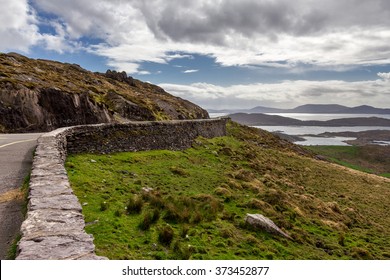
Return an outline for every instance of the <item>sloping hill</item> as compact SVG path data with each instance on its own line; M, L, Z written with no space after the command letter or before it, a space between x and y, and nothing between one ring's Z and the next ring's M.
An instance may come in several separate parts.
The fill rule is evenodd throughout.
M143 82L127 76L125 72L119 73L112 71L108 71L104 74L90 72L75 64L62 63L54 61L30 59L16 53L4 54L0 53L0 132L25 131L47 131L60 127L81 124L89 124L105 122L122 122L128 120L152 120L175 119L208 118L208 113L198 106L180 98L171 95L158 86Z
M87 232L93 234L98 254L114 259L390 259L390 217L387 210L390 200L390 180L318 160L310 153L265 131L247 127L230 122L228 126L228 136L211 139L198 138L192 148L182 151L151 151L105 155L86 154L68 156L66 166L72 186L82 205L87 225ZM253 228L244 222L247 213L261 214L271 219L280 228L289 235L291 239Z

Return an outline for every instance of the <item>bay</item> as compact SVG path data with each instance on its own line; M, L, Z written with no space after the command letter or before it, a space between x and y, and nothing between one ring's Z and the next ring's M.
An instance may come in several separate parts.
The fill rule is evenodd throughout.
M327 132L343 132L347 131L356 132L371 130L390 130L390 127L372 126L355 126L351 127L347 126L336 127L306 126L254 126L256 127L271 132L277 132L295 136L299 136L305 139L307 141L299 141L294 143L301 145L343 145L341 146L349 145L343 141L356 139L357 138L345 137L314 137L312 136ZM374 117L390 119L390 114L320 114L286 113L272 113L271 115L277 115L305 121L308 120L312 120L325 121L333 119L351 118L366 117L364 118ZM211 113L210 117L219 117L226 116L228 113ZM377 144L387 145L389 141L382 142Z

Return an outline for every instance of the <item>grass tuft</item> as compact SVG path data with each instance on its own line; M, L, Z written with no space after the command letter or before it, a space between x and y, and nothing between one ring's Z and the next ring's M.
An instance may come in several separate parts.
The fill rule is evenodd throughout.
M174 237L174 232L173 228L169 225L168 224L161 227L158 232L158 239L160 243L166 246L169 246L171 243Z
M130 197L127 203L126 209L128 214L139 214L141 211L144 203L141 197L137 195L135 195Z

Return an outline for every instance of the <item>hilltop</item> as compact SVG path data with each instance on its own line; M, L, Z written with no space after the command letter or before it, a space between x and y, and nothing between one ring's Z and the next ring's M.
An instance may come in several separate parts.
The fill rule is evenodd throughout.
M79 65L39 59L31 59L16 53L0 54L0 132L48 131L59 127L83 124L89 124L107 122L124 122L128 120L158 120L208 118L208 113L198 106L190 102L171 95L158 86L140 81L129 76L124 72L108 71L104 73L96 73L83 69Z

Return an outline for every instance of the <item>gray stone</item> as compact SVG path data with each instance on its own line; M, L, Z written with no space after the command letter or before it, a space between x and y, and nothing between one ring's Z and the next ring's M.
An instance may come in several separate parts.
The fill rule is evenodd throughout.
M30 184L30 188L29 197L49 197L61 195L69 195L73 194L73 191L70 186L68 181L56 181L48 183L47 180L41 181L39 181L35 180L34 182Z
M73 210L82 212L81 211L82 209L80 204L76 196L72 194L71 195L67 194L65 195L59 195L47 197L30 197L29 204L29 210L32 211L40 209L48 209L69 210Z
M22 226L22 230L25 235L25 240L29 240L33 239L37 237L47 236L62 235L71 235L75 232L81 232L84 230L85 224L83 216L80 212L76 211L48 210L50 209L39 209L41 210L29 211L28 216Z
M273 221L266 217L260 214L247 214L246 217L245 221L250 225L255 228L263 230L272 234L275 234L280 235L289 239L291 239L291 237L280 229Z
M18 245L19 254L17 259L22 260L32 260L30 259L39 260L37 259L46 260L55 260L78 259L83 258L83 256L94 254L93 238L85 233L78 232L71 235L62 235L38 237L27 240L23 237Z

